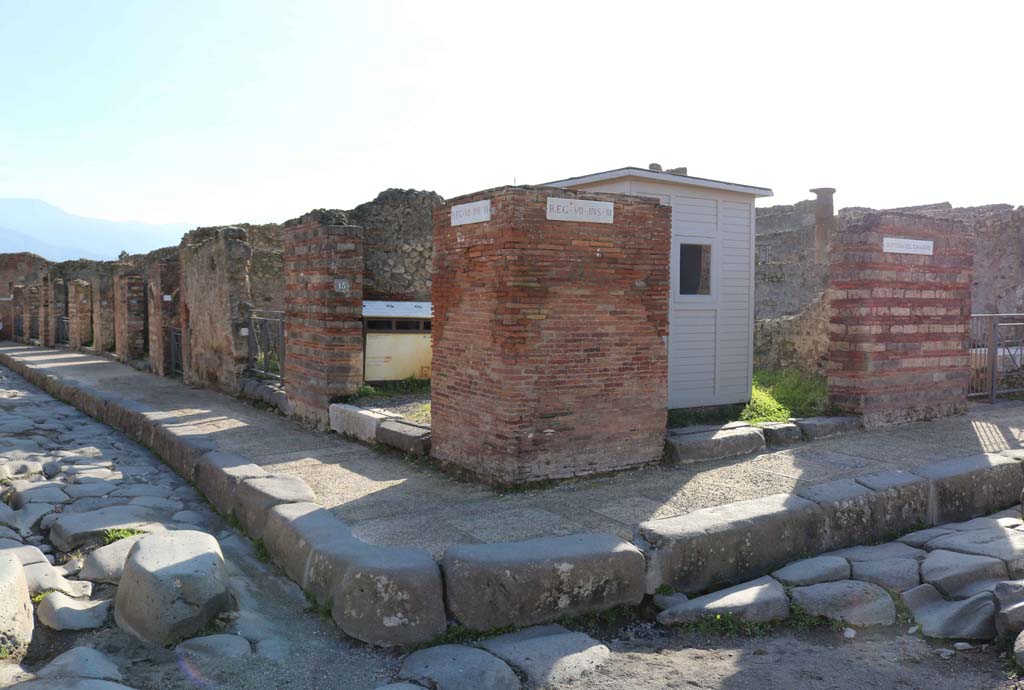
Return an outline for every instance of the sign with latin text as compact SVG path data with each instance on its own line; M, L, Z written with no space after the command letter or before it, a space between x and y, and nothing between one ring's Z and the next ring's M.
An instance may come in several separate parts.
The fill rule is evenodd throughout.
M933 241L902 238L883 237L883 252L932 256L933 254Z
M451 225L456 226L489 221L491 218L491 203L489 199L451 206Z
M548 197L546 216L548 220L585 222L610 224L614 222L614 203L608 202L558 198Z

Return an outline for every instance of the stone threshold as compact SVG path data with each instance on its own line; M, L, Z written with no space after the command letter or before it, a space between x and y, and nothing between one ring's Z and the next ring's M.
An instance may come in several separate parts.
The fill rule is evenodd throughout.
M990 514L1018 502L1024 479L1021 450L973 456L918 468L912 472L890 471L803 488L796 495L782 494L695 511L686 515L641 523L632 544L610 534L579 534L505 543L452 545L439 562L422 548L370 545L354 537L348 527L329 511L309 501L310 489L293 477L270 475L241 455L219 452L211 436L142 403L93 389L71 379L45 373L7 353L0 353L0 362L40 388L150 448L181 476L196 485L223 515L236 518L249 536L261 541L276 564L320 605L330 609L333 619L345 633L366 643L383 646L411 646L429 642L445 632L449 618L481 633L498 627L534 625L622 606L636 606L663 587L694 594L758 577L808 554L879 541L938 524Z

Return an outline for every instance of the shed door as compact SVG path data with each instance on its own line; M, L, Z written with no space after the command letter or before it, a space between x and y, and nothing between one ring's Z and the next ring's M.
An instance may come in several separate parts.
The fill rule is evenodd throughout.
M751 204L679 195L671 195L673 227L671 266L672 277L669 322L669 408L677 408L724 404L749 401L752 351L752 261Z

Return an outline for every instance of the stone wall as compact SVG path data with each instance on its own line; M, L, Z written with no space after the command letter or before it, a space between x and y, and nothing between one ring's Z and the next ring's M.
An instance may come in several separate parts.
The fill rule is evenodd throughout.
M40 283L49 270L50 262L39 256L31 253L24 252L0 254L0 296L7 296L10 292L10 285L30 285Z
M93 337L92 288L87 281L75 279L68 282L68 344L70 348L77 350L92 345Z
M180 327L179 313L181 265L175 256L173 261L163 261L150 269L147 295L149 319L148 333L150 366L153 373L163 376L171 375L170 329Z
M67 294L65 281L60 278L51 278L43 282L45 292L44 299L44 307L46 312L45 323L45 330L42 343L48 347L54 347L57 342L58 333L61 319L67 316Z
M817 262L815 258L815 201L806 201L790 206L777 206L756 210L755 293L755 320L770 319L798 314L825 290L827 262Z
M327 428L329 404L337 397L354 393L363 381L363 359L362 320L363 280L362 228L350 225L344 212L318 209L284 225L284 249L286 283L285 316L285 388L292 414L321 428Z
M122 362L132 362L146 358L148 345L146 284L144 277L137 275L119 275L114 277L114 317L115 351L118 360Z
M185 234L180 249L181 283L181 304L179 312L183 331L182 351L185 383L232 393L237 392L239 379L245 371L248 355L248 341L242 330L248 328L248 319L252 308L249 278L249 269L252 250L247 240L247 231L237 227L201 228Z
M445 201L434 192L411 190L389 189L380 193L374 201L362 204L348 213L350 223L363 227L365 267L365 299L430 301L433 246L433 212Z
M93 314L93 342L92 349L97 352L110 352L115 349L114 296L113 276L106 274L96 274L90 282L92 294Z
M667 392L667 335L669 284L670 208L649 199L544 188L504 187L456 199L434 213L434 228L432 452L437 459L485 481L501 485L606 472L657 461L663 455ZM614 204L614 224L546 219L548 196L604 201ZM451 226L452 206L490 199L489 221Z
M824 292L797 314L762 320L755 322L754 339L754 370L796 370L811 374L826 374L827 368L829 341L828 333L829 311Z
M838 409L863 416L864 425L868 428L965 412L969 370L968 343L974 239L969 227L959 221L902 213L870 213L845 219L833 240L827 301L830 305L829 402ZM933 255L883 252L884 236L933 242Z

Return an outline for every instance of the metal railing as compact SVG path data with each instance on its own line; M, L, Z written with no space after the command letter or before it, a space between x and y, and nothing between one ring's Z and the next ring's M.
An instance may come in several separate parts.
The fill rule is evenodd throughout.
M170 371L173 375L182 376L183 372L182 341L182 332L181 328L175 327L169 327L167 331Z
M23 322L23 316L19 314L14 316L13 323L13 332L15 337L20 338L24 338L25 336Z
M969 348L971 375L968 393L969 397L988 397L993 403L998 395L1024 392L1024 314L977 314L971 316Z
M55 342L61 344L69 344L69 317L64 316L56 318L55 331Z
M279 311L256 310L250 315L248 342L248 369L266 377L283 379L285 356L284 323L284 313Z

